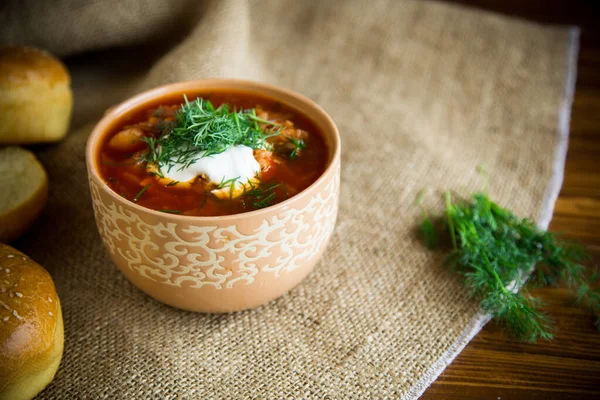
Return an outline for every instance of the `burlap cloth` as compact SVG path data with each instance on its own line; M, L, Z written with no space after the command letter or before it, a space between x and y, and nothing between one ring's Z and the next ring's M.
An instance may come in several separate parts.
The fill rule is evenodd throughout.
M75 94L74 129L62 143L36 149L51 177L51 197L42 219L18 245L52 273L62 301L66 330L65 355L55 380L39 397L60 399L341 398L414 398L421 394L486 321L474 301L468 301L458 280L440 264L444 254L426 251L414 235L420 212L412 205L417 191L426 189L426 205L441 210L441 193L449 188L465 194L483 187L474 167L485 162L490 172L494 199L547 227L562 180L578 41L577 30L545 26L439 3L412 1L172 1L148 0L7 2L0 13L2 43L33 43L63 55L115 45L133 45L137 47L70 58ZM208 77L244 77L290 87L314 99L330 112L341 130L343 143L341 204L336 230L326 255L307 280L284 297L258 309L229 315L196 315L159 304L131 285L115 268L103 248L95 226L87 185L84 148L89 126L109 106L140 90L160 83ZM174 45L157 63L153 54Z

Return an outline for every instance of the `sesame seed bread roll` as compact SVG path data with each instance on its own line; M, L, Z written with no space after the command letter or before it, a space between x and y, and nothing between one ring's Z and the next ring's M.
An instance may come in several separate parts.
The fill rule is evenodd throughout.
M48 195L48 186L47 175L42 165L32 152L16 146L0 148L0 242L11 242L23 234L33 223L41 213L46 203Z
M7 245L0 244L0 400L20 400L31 399L40 392L52 381L60 363L63 352L64 330L60 302L52 279L47 271L22 253Z
M67 134L71 113L73 100L70 85L70 76L64 65L55 57L44 51L28 47L5 47L0 49L0 144L23 144L53 142L60 140Z

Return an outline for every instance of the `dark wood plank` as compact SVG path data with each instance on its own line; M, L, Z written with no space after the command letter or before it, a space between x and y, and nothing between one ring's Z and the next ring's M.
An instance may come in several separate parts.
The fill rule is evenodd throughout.
M545 309L556 324L556 337L553 341L530 344L517 343L506 338L500 326L492 322L486 326L424 394L425 399L600 399L600 334L593 326L594 317L590 311L576 307L566 289L544 288L531 291L546 302ZM499 0L457 0L453 2L546 23L579 25L582 30L580 55L578 62L578 78L571 123L571 134L563 187L556 205L550 229L564 234L565 238L578 240L586 245L592 255L592 264L600 264L600 2L591 0L568 1L554 0L503 1Z

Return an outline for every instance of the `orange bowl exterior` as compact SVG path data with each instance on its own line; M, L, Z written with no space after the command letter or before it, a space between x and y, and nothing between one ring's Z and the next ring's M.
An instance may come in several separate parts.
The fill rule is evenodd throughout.
M109 110L94 129L88 140L86 154L89 182L97 226L108 253L122 273L136 286L155 299L181 309L202 312L230 312L257 307L286 293L309 274L322 255L332 234L337 216L340 178L340 139L338 130L331 118L314 102L296 93L270 85L248 81L215 79L178 83L162 86L140 94ZM164 213L142 207L118 195L107 186L98 174L97 155L100 144L114 123L133 110L142 108L162 97L186 93L196 95L216 90L230 90L254 93L275 99L307 115L320 129L329 148L329 164L322 176L307 189L281 203L259 210L235 215L212 217L183 216Z

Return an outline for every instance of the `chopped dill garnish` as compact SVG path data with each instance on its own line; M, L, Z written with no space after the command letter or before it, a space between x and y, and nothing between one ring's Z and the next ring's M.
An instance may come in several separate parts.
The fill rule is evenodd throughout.
M254 208L261 209L259 208L264 208L269 206L272 205L275 199L276 195L274 192L271 192L256 200L253 203Z
M169 171L175 164L181 164L180 169L184 169L200 158L220 153L236 145L244 145L254 149L272 149L266 138L280 134L280 129L278 124L257 117L254 110L230 110L227 103L215 108L209 100L198 98L190 103L184 94L185 102L176 113L174 123L160 127L162 132L160 138L146 137L141 139L147 143L148 151L141 157L145 162L156 164L160 170L166 167ZM266 125L265 129L261 130L259 123Z
M276 198L275 188L276 189L283 186L282 184L278 183L272 183L262 184L255 185L251 185L250 189L246 189L241 196L243 198L244 204L251 206L254 209L259 209L267 207L273 205Z
M114 177L108 177L106 181L111 183L113 184L117 184L117 179Z
M224 176L221 181L217 186L216 189L220 189L228 186L231 188L232 188L240 177L238 175L238 177L226 180Z
M289 157L291 159L293 159L297 157L302 150L306 148L306 144L302 138L295 138L291 136L286 136L286 138L294 145L294 149L290 152Z
M158 211L166 213L175 214L181 214L182 212L181 210L169 209L160 209L162 210L158 210Z
M143 194L151 185L152 184L147 184L139 191L133 199L133 202L137 202L139 199Z
M237 180L241 177L238 176L238 177L226 180L224 176L221 181L217 186L216 189L221 189L227 187L229 187L229 199L231 200L233 199L233 195ZM250 182L250 180L247 181Z
M179 182L180 181L173 180L167 184L166 183L166 187L174 186L178 184Z
M517 292L532 269L536 268L533 278L538 285L561 284L573 291L579 304L587 304L596 315L600 315L600 288L594 288L597 277L581 264L590 258L580 245L562 242L552 233L541 230L530 220L519 218L490 200L487 194L475 194L470 201L453 203L450 194L446 192L445 232L452 244L452 252L447 258L447 263L464 278L464 285L469 295L480 299L482 309L492 314L494 318L505 326L508 332L518 339L532 342L539 338L548 340L553 337L551 320L539 309L540 303L524 291ZM426 244L437 242L437 234L428 215L424 213L424 221L421 230ZM600 316L595 324L600 328Z

